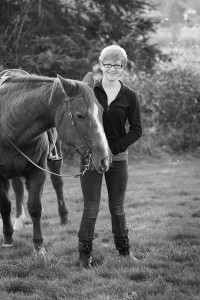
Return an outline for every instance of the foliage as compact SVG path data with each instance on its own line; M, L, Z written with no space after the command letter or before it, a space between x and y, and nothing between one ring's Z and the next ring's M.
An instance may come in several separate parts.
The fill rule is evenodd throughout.
M169 27L173 25L174 24L183 24L181 25L187 24L187 26L193 26L198 24L200 20L199 13L200 15L200 4L199 0L175 0L177 1L171 0L155 0L158 6L157 7L159 11L163 14L163 25Z
M70 28L71 24L71 17L67 9L64 11L59 1L48 0L42 1L25 1L21 0L15 1L3 0L0 5L1 31L2 33L0 37L1 44L0 51L2 68L10 68L19 67L28 71L50 76L55 76L58 72L72 77L73 75L76 77L85 75L85 69L89 69L90 64L83 52L80 56L80 47L73 39L73 32ZM68 33L70 30L72 37Z
M108 44L117 43L126 48L130 61L134 61L138 68L150 71L156 60L162 56L160 52L155 46L149 44L149 35L156 30L156 25L157 21L148 18L148 13L153 7L149 1L129 0L122 1L102 0L89 0L85 1L81 0L62 1L46 0L1 0L0 5L0 64L2 68L22 68L29 72L33 72L45 75L54 76L59 73L66 77L76 79L82 79L86 72L91 69L94 62L97 63L100 50Z
M150 76L148 75L139 73L137 78L131 82L131 78L129 74L126 79L126 81L139 92L143 119L144 133L143 139L148 140L152 139L152 142L159 146L167 147L169 151L174 151L177 153L184 151L193 150L200 146L200 140L199 117L197 113L197 100L200 94L199 83L200 72L197 64L192 64L184 63L185 59L179 59L172 60L172 62L160 64L155 67L155 73Z

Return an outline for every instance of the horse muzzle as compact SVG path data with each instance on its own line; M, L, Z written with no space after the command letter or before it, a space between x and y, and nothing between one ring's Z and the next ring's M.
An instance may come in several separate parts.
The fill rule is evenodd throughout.
M92 157L92 162L94 166L94 167L97 171L99 173L105 173L109 168L112 162L112 155L108 155L106 156L99 161L96 161L95 158Z

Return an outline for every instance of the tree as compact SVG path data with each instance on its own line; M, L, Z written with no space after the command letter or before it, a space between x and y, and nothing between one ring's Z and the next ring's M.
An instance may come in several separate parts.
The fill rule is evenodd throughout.
M97 63L100 50L105 46L115 43L120 45L126 49L131 62L133 61L139 70L150 71L156 60L162 56L158 49L153 45L149 45L149 40L150 34L156 30L157 20L148 17L148 12L155 8L148 1L134 0L86 0L57 0L1 0L0 5L0 65L4 68L15 68L19 67L28 71L51 76L55 76L57 72L68 78L81 79L87 71L91 69L93 64Z
M151 34L156 31L157 25L161 21L148 16L149 12L155 9L155 6L151 5L149 1L134 0L86 0L88 1L80 0L76 0L74 3L74 20L77 20L76 23L79 28L79 34L78 38L86 38L86 49L89 53L89 56L92 61L97 62L100 50L107 45L115 43L120 45L126 49L130 61L135 63L136 67L140 70L150 71L155 62L160 58L165 58L155 46L150 44L149 41Z

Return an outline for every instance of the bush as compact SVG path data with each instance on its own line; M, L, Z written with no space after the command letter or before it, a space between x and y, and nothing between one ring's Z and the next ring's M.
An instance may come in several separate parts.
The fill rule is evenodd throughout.
M148 145L149 152L159 146L171 152L179 153L187 151L192 151L200 146L200 136L199 121L197 114L197 99L200 94L200 88L199 84L200 80L200 72L197 64L184 64L184 62L180 60L174 60L170 63L159 63L156 67L152 76L147 76L144 74L139 74L133 78L127 73L124 80L137 91L140 97L144 132L142 139L144 140L143 144ZM145 146L143 151L146 152Z

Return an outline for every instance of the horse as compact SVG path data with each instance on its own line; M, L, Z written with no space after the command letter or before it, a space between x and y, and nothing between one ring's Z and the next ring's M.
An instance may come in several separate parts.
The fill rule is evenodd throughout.
M57 199L58 209L58 213L60 217L60 223L63 225L67 224L68 220L68 211L66 205L64 196L63 187L64 182L62 177L54 175L53 173L60 174L61 176L61 171L63 162L62 161L62 157L61 142L58 136L55 127L47 132L50 137L48 142L54 144L54 148L50 151L54 154L53 159L49 159L47 156L47 164L49 169L52 173L50 175L51 181L56 193ZM24 181L22 177L15 177L11 179L11 184L15 194L16 206L16 215L13 227L14 231L19 231L23 228L24 224L28 223L25 213L24 204Z
M61 174L62 163L62 159L61 142L58 136L57 132L55 128L54 128L47 131L48 138L49 142L49 154L52 153L54 155L54 159L49 159L49 156L47 158L47 162L48 168L52 171L51 175L51 181L56 193L57 199L58 208L58 212L60 217L61 224L63 225L67 224L68 220L68 212L65 201L64 197L63 188L63 180L61 176L57 176L52 173ZM15 231L23 229L24 223L27 223L24 207L24 185L23 178L16 177L11 179L11 184L15 194L16 200L16 215L13 227ZM0 73L0 77L6 74L6 76L14 75L12 74L18 75L22 74L29 75L29 73L23 70L15 69L7 70Z
M92 162L92 166L100 173L106 172L109 168L111 163L112 157L103 128L102 119L102 107L98 102L93 92L94 80L92 73L88 73L82 81L66 79L59 75L55 78L30 74L16 74L9 70L8 73L4 73L1 78L0 89L0 210L3 226L3 247L9 247L13 245L13 228L11 220L11 202L9 198L10 179L16 177L24 177L26 181L26 185L28 192L28 198L27 205L33 226L33 231L32 238L34 251L38 254L45 252L41 227L41 219L42 207L41 203L42 193L46 175L45 171L47 164L46 159L48 151L48 144L47 131L52 128L55 127L62 142L75 148L79 153L82 159L87 162L86 166Z

